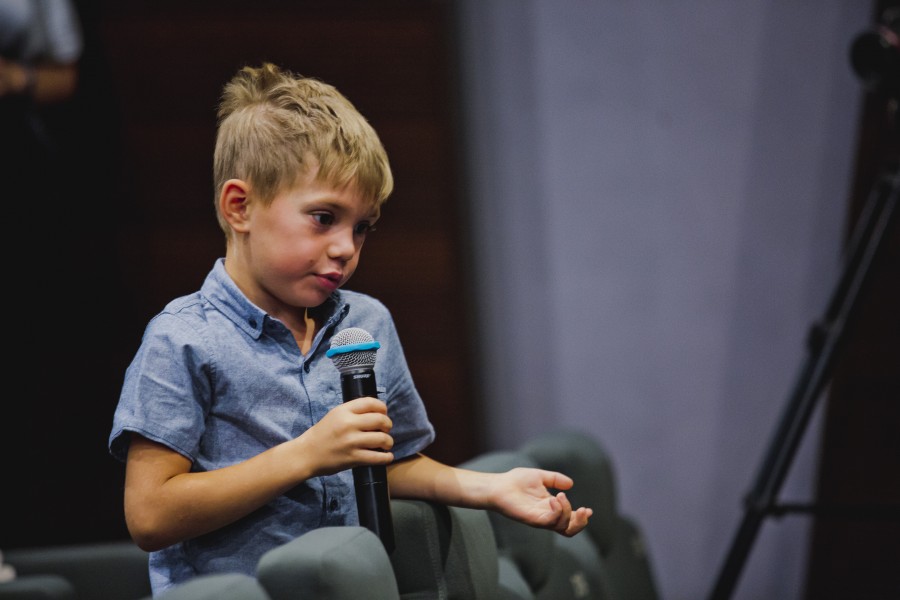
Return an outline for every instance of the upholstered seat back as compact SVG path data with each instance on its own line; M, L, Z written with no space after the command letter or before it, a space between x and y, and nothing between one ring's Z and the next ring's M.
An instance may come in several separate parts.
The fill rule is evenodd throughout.
M390 561L383 545L376 535L364 527L325 527L311 531L288 543L269 551L262 556L257 567L257 578L273 600L299 600L308 598L341 599L377 598L386 600L399 599L399 593Z
M487 513L483 511L446 506L423 501L395 499L391 501L396 547L390 556L402 600L430 599L453 600L494 600L498 598L498 562L497 547Z

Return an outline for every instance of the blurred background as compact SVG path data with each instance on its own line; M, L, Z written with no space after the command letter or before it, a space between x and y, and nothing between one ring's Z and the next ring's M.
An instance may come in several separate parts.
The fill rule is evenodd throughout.
M661 594L666 600L694 600L709 592L745 511L744 501L813 347L808 342L841 277L847 240L877 179L898 151L890 97L867 87L851 66L850 48L898 2L853 0L647 3L513 0L151 1L75 0L85 41L76 96L47 114L65 161L7 196L11 216L6 255L7 319L12 323L2 430L4 470L0 549L126 539L122 510L123 466L107 455L106 444L122 378L148 320L173 298L196 290L225 245L213 214L212 163L216 105L222 86L239 67L267 60L336 85L376 127L390 155L397 184L349 288L374 294L393 311L414 377L439 434L430 455L453 465L488 450L512 448L547 429L576 428L594 434L614 457L620 506L643 527ZM900 245L895 232L874 263L827 386L812 414L780 495L788 503L857 507L840 513L789 514L764 520L733 597L746 599L897 598L900 590L900 319ZM34 192L38 184L53 184L45 198Z

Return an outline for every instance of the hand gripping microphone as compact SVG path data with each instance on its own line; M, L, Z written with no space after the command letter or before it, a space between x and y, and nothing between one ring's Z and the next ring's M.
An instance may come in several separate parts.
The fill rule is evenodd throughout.
M376 352L380 345L368 332L360 328L348 328L339 332L333 337L330 348L326 353L340 373L343 403L361 397L378 397L374 370ZM394 535L390 505L389 492L385 465L356 467L352 468L360 524L369 529L378 536L388 553L394 551Z

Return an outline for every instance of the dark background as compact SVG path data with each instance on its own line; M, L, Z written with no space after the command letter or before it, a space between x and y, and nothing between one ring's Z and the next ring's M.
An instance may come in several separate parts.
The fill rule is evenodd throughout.
M216 104L222 86L240 66L267 60L336 85L374 125L388 150L397 183L350 287L381 298L393 312L416 381L439 433L430 455L453 465L482 451L470 281L465 272L465 185L458 158L465 144L460 138L454 9L451 1L274 1L79 0L86 41L79 95L67 106L48 112L66 159L58 171L30 174L26 185L5 188L9 213L5 274L9 324L6 409L0 421L4 464L0 549L126 539L121 499L124 468L107 454L106 443L124 371L138 345L145 324L169 299L196 290L225 245L213 213L212 162ZM900 245L895 231L874 267L858 318L851 324L829 391L819 478L819 501L859 509L815 516L807 598L850 597L860 578L888 578L896 569L900 552L900 475L900 444L900 389L897 366ZM847 207L848 233L885 163L897 155L897 126L888 120L885 98L870 94L861 117L854 195ZM889 3L873 2L873 23Z
M818 488L814 512L807 581L806 599L855 598L887 599L900 596L900 412L900 226L900 213L895 215L868 269L846 269L865 277L854 310L845 326L826 397L826 415L819 461ZM861 115L852 195L847 209L846 236L848 244L855 227L865 217L872 196L885 197L883 176L889 172L897 174L900 157L900 90L874 89L866 94ZM898 0L873 1L872 30L888 8L900 10ZM895 73L892 81L900 81L900 74Z
M108 455L106 445L124 371L137 348L145 325L170 299L197 290L217 257L224 255L224 237L214 218L212 172L216 104L223 85L241 66L269 61L337 86L374 125L388 151L397 184L348 288L374 294L392 310L411 369L439 435L429 455L456 464L479 451L471 387L468 314L462 277L457 156L452 16L448 3L432 1L214 2L83 0L77 3L87 38L78 98L46 113L62 146L64 160L55 172L43 165L20 189L21 214L16 225L21 239L10 255L16 275L6 283L19 299L9 315L14 323L10 415L3 419L5 461L13 470L12 484L4 485L0 548L72 543L127 537L122 512L123 466Z

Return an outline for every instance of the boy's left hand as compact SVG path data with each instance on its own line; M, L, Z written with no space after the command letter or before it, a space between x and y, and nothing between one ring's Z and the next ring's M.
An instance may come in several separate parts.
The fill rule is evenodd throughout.
M554 496L547 489L565 490L570 489L574 483L572 479L560 473L533 468L515 468L505 473L499 474L492 494L497 511L506 516L535 527L551 529L567 537L574 536L584 528L593 512L591 508L583 507L574 510L565 493L561 491Z

